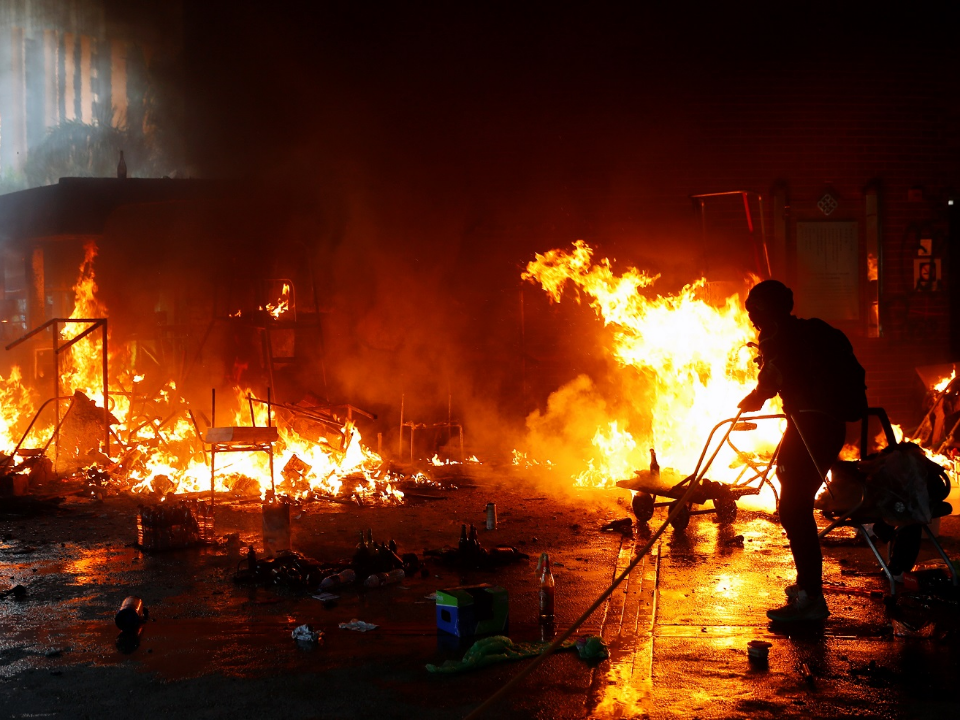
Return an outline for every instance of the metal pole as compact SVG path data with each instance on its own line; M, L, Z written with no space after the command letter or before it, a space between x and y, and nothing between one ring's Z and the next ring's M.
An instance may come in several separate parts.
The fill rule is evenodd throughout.
M762 196L758 192L757 196L759 208L759 212L761 233L761 240L768 272L768 277L773 278L772 268L766 235L764 213Z
M211 442L211 482L210 486L211 498L211 509L215 505L215 472L216 442ZM215 387L211 389L211 428L216 427L216 392Z
M275 497L274 465L273 443L271 440L269 446L269 461L271 485L271 491ZM272 398L271 393L271 389L268 385L267 393L268 428L272 426L271 413L271 402Z
M109 457L110 453L110 438L109 409L108 366L108 330L107 319L102 319L102 357L103 389L104 419L104 430L105 434L104 445L104 454Z
M401 393L400 423L399 430L398 455L398 460L402 461L403 451L403 442L402 438L403 432L404 405L405 395Z
M60 394L60 373L59 360L58 337L58 321L54 320L52 327L53 359L52 357L53 369L54 393L56 412L55 441L57 449L57 458L59 458L59 429L61 416L59 400Z

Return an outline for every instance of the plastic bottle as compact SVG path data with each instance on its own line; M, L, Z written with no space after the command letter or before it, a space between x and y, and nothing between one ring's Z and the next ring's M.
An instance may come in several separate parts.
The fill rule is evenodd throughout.
M657 459L655 449L651 448L649 450L651 459L650 462L650 473L655 477L659 478L660 474L660 466Z
M537 568L537 572L541 573L539 593L539 618L542 623L553 623L555 614L555 580L550 569L550 563L547 553L542 553L538 562Z
M378 573L370 575L364 582L365 587L372 588L379 587L399 582L405 578L405 574L403 569L396 569L385 573Z
M127 167L125 162L124 155L123 151L121 149L120 154L120 158L117 167L117 177L120 179L125 179L127 176Z
M354 570L348 568L339 573L328 576L321 581L320 588L325 590L353 583L357 577Z
M128 596L122 603L115 617L115 621L118 628L124 632L136 632L146 619L147 612L144 606L141 598L134 596Z

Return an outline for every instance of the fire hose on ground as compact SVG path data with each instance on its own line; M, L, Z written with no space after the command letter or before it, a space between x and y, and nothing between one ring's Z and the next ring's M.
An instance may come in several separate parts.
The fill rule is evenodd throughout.
M519 672L501 688L466 716L464 720L474 720L504 697L521 681L529 675L566 641L602 604L634 569L659 539L667 527L684 509L703 479L726 440L742 414L743 410L738 410L735 418L731 421L723 438L718 444L707 462L696 471L685 493L673 506L662 524L639 551L627 566L579 618L575 620L567 630L562 633L539 655Z

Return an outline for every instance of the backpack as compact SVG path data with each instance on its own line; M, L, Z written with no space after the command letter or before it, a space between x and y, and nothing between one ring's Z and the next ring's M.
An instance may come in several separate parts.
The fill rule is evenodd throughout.
M851 349L845 352L839 352L836 358L835 389L835 398L837 408L840 418L848 422L860 421L866 415L868 404L866 395L865 370L856 358Z
M821 370L820 377L826 401L838 418L848 422L860 421L865 415L868 407L866 393L865 370L855 356L851 344L843 332L818 319L807 320L808 337L812 345L819 348Z

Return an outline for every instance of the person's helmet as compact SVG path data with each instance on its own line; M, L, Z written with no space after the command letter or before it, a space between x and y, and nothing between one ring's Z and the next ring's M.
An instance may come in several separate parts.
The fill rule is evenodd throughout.
M792 290L778 280L765 280L754 286L749 292L745 304L747 310L760 310L775 316L786 316L792 312L794 303Z

